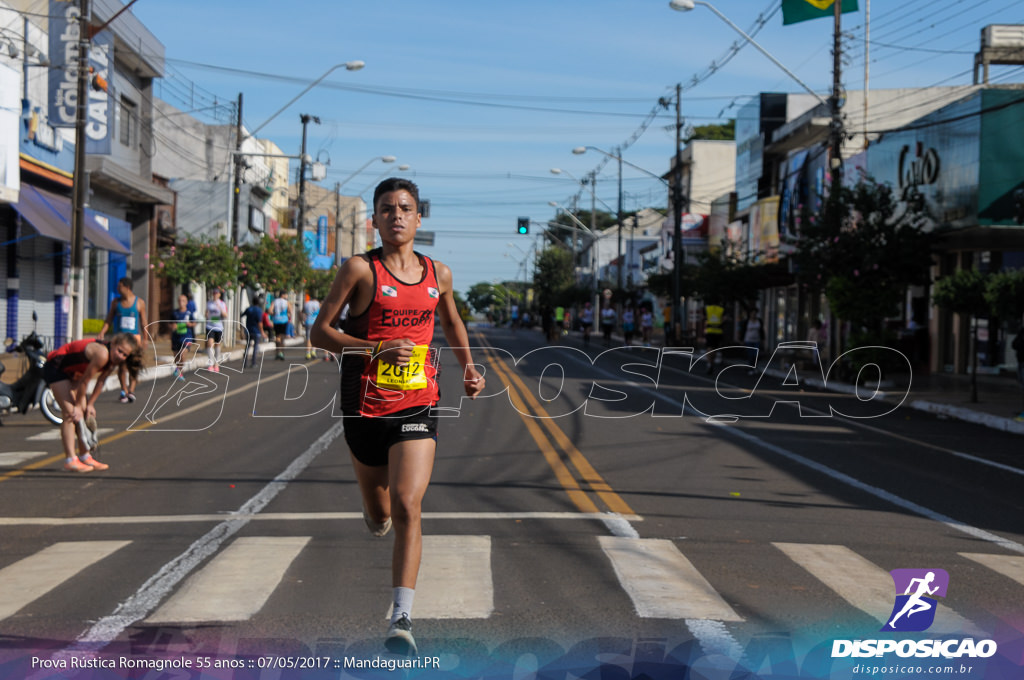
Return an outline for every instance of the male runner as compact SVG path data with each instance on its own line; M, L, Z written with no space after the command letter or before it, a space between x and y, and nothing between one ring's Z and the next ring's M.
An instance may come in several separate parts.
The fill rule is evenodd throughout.
M392 652L416 655L416 646L411 631L411 610L422 551L421 504L430 479L436 447L436 420L429 408L438 402L437 351L430 348L436 312L448 343L462 368L465 393L473 399L484 389L484 379L473 364L466 330L455 304L450 268L413 251L414 236L421 223L418 188L413 182L394 177L381 182L375 190L373 224L380 234L382 247L351 258L342 265L312 329L313 345L342 355L342 410L346 417L345 434L362 497L364 519L372 534L383 537L394 526L395 538L392 562L393 612L384 645ZM347 303L350 307L343 332L331 327Z

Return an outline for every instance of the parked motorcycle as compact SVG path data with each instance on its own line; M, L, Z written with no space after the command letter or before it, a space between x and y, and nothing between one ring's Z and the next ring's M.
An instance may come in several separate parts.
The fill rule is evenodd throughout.
M43 367L46 361L46 355L42 350L43 344L34 330L16 346L10 341L6 351L23 353L28 361L28 367L24 374L13 384L0 383L0 413L7 411L16 411L25 414L32 405L38 405L45 418L58 426L62 421L62 414L59 404L43 378ZM4 372L4 366L0 362L0 373ZM0 425L4 424L0 418Z

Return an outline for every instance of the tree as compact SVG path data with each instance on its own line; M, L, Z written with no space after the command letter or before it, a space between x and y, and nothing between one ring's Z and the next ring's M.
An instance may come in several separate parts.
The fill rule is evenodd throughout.
M1011 321L1020 322L1024 312L1024 269L1000 271L989 276L985 292L985 301L992 313L1003 321Z
M492 306L498 303L498 295L495 285L487 282L481 282L473 284L467 292L467 299L468 303L476 313L485 313L491 310Z
M971 348L972 360L971 383L971 402L977 403L977 316L986 314L988 305L986 301L986 290L988 286L988 276L976 270L961 269L951 275L940 278L935 283L932 295L933 304L948 311L956 313L971 319Z
M333 266L329 269L323 270L310 268L306 280L305 288L310 294L313 299L322 300L327 296L339 269Z
M151 265L158 275L166 278L176 284L197 283L207 287L218 287L229 291L234 286L238 278L240 255L239 249L231 245L222 237L217 239L187 238L181 243L170 247L163 252L159 262Z
M844 187L825 201L821 214L813 214L807 206L800 206L795 258L801 284L812 290L823 290L834 313L841 319L851 322L858 331L860 340L874 344L890 344L892 339L885 336L884 319L899 315L899 306L909 285L927 285L930 277L932 236L926 231L927 217L915 204L900 204L890 187L864 177L853 187Z
M267 291L305 289L310 282L312 269L309 264L307 255L296 237L289 236L281 238L265 237L242 247L238 280L242 284L254 289L263 289Z
M537 301L540 306L555 306L562 301L574 282L574 277L571 252L561 247L549 247L537 254L535 262L534 284L536 291Z
M711 124L693 127L690 134L685 138L684 143L688 143L694 140L735 140L735 119L730 119L726 124Z

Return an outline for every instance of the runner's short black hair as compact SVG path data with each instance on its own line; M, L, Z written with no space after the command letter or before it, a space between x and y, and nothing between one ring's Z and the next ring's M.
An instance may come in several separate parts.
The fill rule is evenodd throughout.
M420 204L420 200L418 186L413 182L407 179L396 177L390 177L380 182L375 190L373 198L373 206L375 212L378 200L383 194L397 191L404 190L411 194L415 202L418 210Z

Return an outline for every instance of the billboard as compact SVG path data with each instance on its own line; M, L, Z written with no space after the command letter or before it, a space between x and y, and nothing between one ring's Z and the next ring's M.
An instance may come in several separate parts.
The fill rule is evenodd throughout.
M76 3L65 0L51 0L49 14L49 106L48 115L49 123L56 127L75 127L77 112L78 52L81 26L80 13ZM86 123L86 153L107 155L111 153L112 122L113 114L109 89L99 89L91 85L87 88ZM89 79L90 83L102 81L109 84L112 76L114 54L113 35L110 31L103 31L92 37L89 53L89 62L92 73Z

